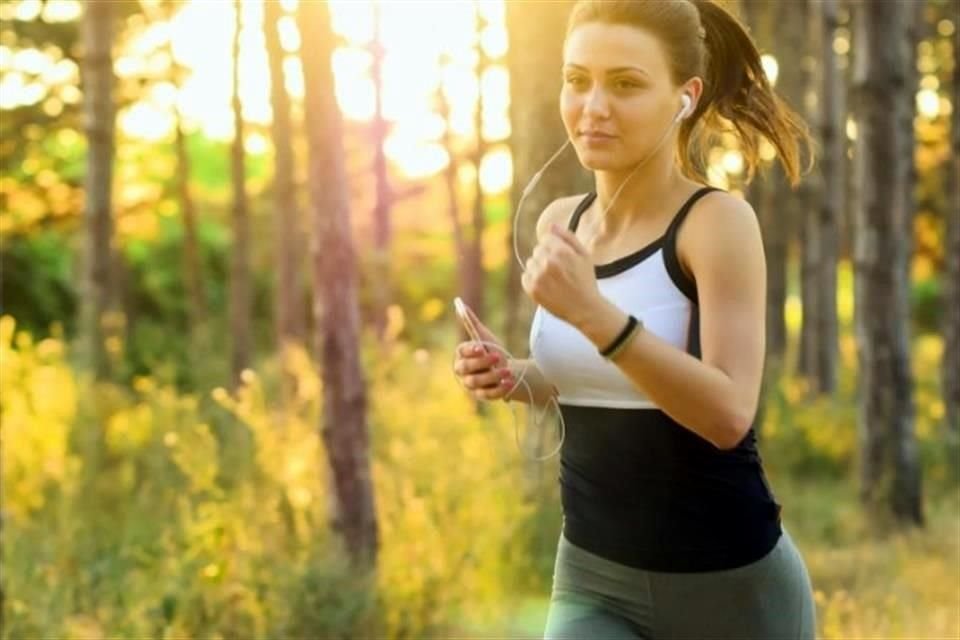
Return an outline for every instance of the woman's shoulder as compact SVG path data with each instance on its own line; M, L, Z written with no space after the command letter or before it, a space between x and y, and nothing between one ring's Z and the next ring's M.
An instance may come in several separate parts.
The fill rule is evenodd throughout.
M565 227L577 206L589 194L583 193L575 195L562 197L554 200L546 206L540 215L537 221L536 232L538 241L544 235L549 228L551 224L555 223Z
M750 203L740 196L721 190L714 190L700 198L691 208L678 234L677 241L677 250L681 263L686 267L696 267L696 262L703 266L705 260L690 260L691 256L712 256L720 260L732 252L759 249L762 253L762 237L756 213Z
M738 233L758 227L757 215L749 202L742 197L720 189L716 189L708 192L694 203L689 212L685 226L688 231L687 235L693 236L702 240L718 234L721 236L736 237Z

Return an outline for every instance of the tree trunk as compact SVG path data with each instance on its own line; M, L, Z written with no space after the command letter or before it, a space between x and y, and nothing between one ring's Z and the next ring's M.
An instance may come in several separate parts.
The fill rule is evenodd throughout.
M833 41L838 24L837 11L837 0L824 0L820 4L821 29L821 70L820 123L823 152L820 164L823 190L816 230L819 248L819 260L816 266L816 333L817 338L814 377L816 391L823 394L831 394L835 391L837 382L838 326L837 285L840 221L843 204L845 164L845 143L844 110L841 100L843 89L837 54L833 51Z
M955 100L951 120L952 155L947 165L948 206L945 215L945 261L942 279L944 286L944 315L943 319L944 351L942 363L942 382L949 446L953 454L950 458L960 472L960 109ZM955 58L952 80L953 97L960 89L960 56L955 51Z
M509 43L511 146L514 176L511 197L514 207L519 205L522 192L532 177L562 145L567 138L559 113L559 96L561 81L558 70L562 62L562 50L567 18L572 2L506 2ZM502 335L512 353L519 355L526 351L521 318L530 317L533 305L524 294L520 283L522 273L514 251L514 218L519 216L516 226L519 235L517 242L521 260L526 261L532 253L535 243L534 231L537 218L546 206L557 198L591 189L591 175L582 169L572 148L567 148L545 173L538 184L524 201L522 210L513 210L508 241L509 265L505 296L506 318Z
M818 379L817 359L821 337L818 333L821 297L817 291L820 284L819 272L822 256L822 238L820 232L820 219L822 188L820 176L813 172L804 182L800 189L801 211L801 227L800 276L802 309L802 320L799 349L798 374L807 379L813 391L819 387ZM820 113L811 97L817 94L821 84L818 80L823 63L820 59L821 24L819 18L819 4L810 0L803 0L802 5L802 23L806 28L807 39L801 50L805 55L802 73L803 111L814 135L819 138L820 126Z
M375 111L371 126L371 134L374 153L374 171L376 200L373 213L374 233L374 264L375 276L372 281L374 304L374 323L378 337L383 338L387 324L387 310L392 298L390 282L391 278L390 259L392 234L391 223L391 213L393 198L385 152L385 143L389 130L389 126L383 115L382 103L383 91L382 71L384 55L384 49L381 38L382 7L378 4L373 4L372 9L374 16L374 37L371 45L373 56L372 72L375 94Z
M115 302L111 272L113 257L112 185L115 136L115 112L113 98L114 77L111 47L113 40L113 2L87 2L82 23L82 39L85 52L82 61L82 70L86 136L88 141L86 162L84 220L85 234L79 316L79 360L97 379L104 380L110 376L110 362L105 343L107 327L105 321Z
M197 215L189 185L190 177L190 160L180 111L176 108L175 121L176 182L184 228L183 266L185 283L188 295L190 330L191 336L201 331L207 320L206 292L203 282L201 256L197 228Z
M242 5L240 0L234 0L235 26L232 49L232 64L233 86L232 105L235 131L231 152L233 199L233 216L232 223L233 239L230 290L230 326L232 342L231 365L234 386L239 385L241 373L250 366L250 315L251 311L250 296L249 237L248 203L245 188L245 163L243 115L239 92L240 44L240 34L242 26Z
M475 7L476 30L478 35L477 46L478 61L476 74L477 88L477 101L474 116L476 132L476 145L473 158L474 169L474 193L471 224L467 258L464 298L467 303L480 318L485 318L485 279L483 241L485 226L485 197L481 182L481 164L488 148L483 137L483 112L484 106L482 77L489 64L489 60L479 43L479 36L486 24L480 12L479 7Z
M264 3L264 15L263 28L271 80L271 102L273 115L271 132L275 154L273 190L276 227L276 259L277 263L275 309L275 331L277 348L286 373L289 348L304 341L304 320L301 259L300 211L298 206L293 147L293 132L290 99L285 85L283 63L285 54L279 38L279 27L283 12L281 4L272 0ZM285 385L289 391L289 379Z
M342 535L351 558L360 565L375 565L378 537L369 454L369 440L366 412L366 386L361 368L359 349L359 312L356 287L357 269L351 231L342 134L342 119L336 103L331 63L334 41L328 4L319 2L300 2L298 15L302 40L301 54L304 73L305 113L309 153L309 179L313 219L312 250L318 349L321 354L324 389L324 412L321 430L331 472L334 495L333 529Z
M857 66L855 80L857 103L864 152L862 210L858 211L855 232L855 263L862 309L858 313L858 347L860 379L861 497L871 515L900 524L923 524L921 479L914 427L913 387L909 364L907 289L909 285L902 203L907 200L903 151L903 110L912 104L913 94L905 87L907 56L903 4L881 2L857 7Z

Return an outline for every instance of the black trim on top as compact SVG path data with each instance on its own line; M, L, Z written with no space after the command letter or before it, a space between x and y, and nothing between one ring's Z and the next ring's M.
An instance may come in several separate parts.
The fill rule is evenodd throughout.
M668 273L678 288L693 302L697 302L695 285L682 270L676 257L675 240L676 231L694 203L708 193L719 189L707 186L701 188L689 197L681 207L663 235L636 251L610 262L594 266L596 278L611 277L627 270L640 263L662 248L664 252L664 258ZM568 230L575 233L583 215L597 198L597 192L589 192L576 207L569 221Z
M596 198L597 196L596 192L589 192L576 207L572 215L568 224L568 230L575 232L579 224L580 219L585 211L586 211Z
M706 186L698 190L686 201L672 221L664 236L664 260L667 271L673 282L695 306L698 301L696 284L682 269L676 251L676 238L680 227L694 205L700 198L713 191L721 191L714 187Z

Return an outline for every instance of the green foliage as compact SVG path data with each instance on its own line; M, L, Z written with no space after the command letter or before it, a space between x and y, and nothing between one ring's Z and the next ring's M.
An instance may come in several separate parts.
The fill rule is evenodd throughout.
M912 282L911 287L911 297L912 317L914 325L914 330L920 333L939 332L942 328L942 320L944 312L943 303L943 288L939 279L934 277Z
M264 361L260 375L248 371L237 392L183 393L156 375L136 377L132 385L92 384L69 367L66 344L58 336L35 341L5 316L0 322L0 359L4 525L5 637L388 637L392 638L516 636L541 632L560 518L554 466L525 467L514 445L510 410L498 404L481 416L452 379L449 346L432 353L395 340L396 322L383 345L370 343L363 356L368 374L372 468L381 543L376 573L356 573L327 524L330 492L320 427L323 385L306 353L296 350L282 369L276 360ZM822 637L948 635L960 629L955 613L956 586L949 574L960 553L955 522L960 507L946 490L952 482L940 468L946 461L929 455L941 440L942 413L929 386L943 343L934 335L915 343L919 436L931 499L928 531L875 538L857 504L852 473L855 428L847 381L837 401L808 404L801 383L785 380L772 392L779 404L768 411L761 444L774 489L785 506L785 521L812 568ZM278 399L282 370L296 382L286 404ZM896 600L889 599L889 584L898 584Z
M36 335L46 335L52 326L61 323L69 334L73 333L76 308L74 273L75 262L66 238L61 234L50 231L43 231L3 244L0 250L0 271L3 275L0 303L0 313L16 317Z

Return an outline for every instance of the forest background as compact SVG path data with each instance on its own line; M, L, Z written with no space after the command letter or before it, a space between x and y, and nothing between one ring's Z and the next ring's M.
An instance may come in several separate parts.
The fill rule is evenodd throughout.
M454 345L464 338L449 303L458 294L521 355L532 309L520 287L511 231L519 191L564 138L558 111L560 49L570 2L465 1L4 0L0 5L0 418L2 426L2 638L209 637L536 637L542 631L559 528L556 460L530 464L517 450L509 407L473 403L450 372ZM787 187L770 148L763 148L764 171L748 186L736 138L725 134L710 152L709 181L751 201L761 220L768 263L768 356L758 433L768 474L815 583L819 638L960 638L960 129L957 106L958 3L954 0L860 2L856 0L741 0L725 4L749 26L775 88L807 119L818 142L816 166L797 191ZM592 179L569 153L552 168L520 212L518 245L529 255L535 215L553 198L591 189Z

